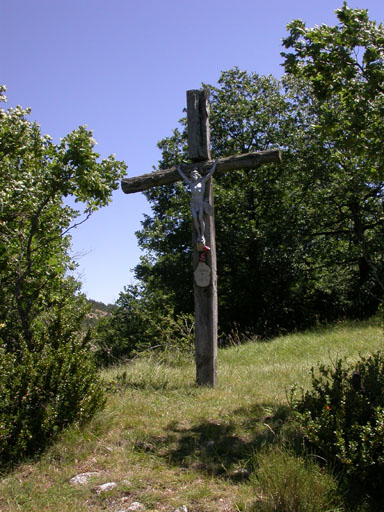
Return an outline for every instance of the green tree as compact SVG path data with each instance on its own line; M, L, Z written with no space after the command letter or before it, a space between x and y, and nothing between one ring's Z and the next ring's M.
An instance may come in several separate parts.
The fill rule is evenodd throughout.
M316 244L333 249L327 253L341 261L344 267L354 268L355 288L380 298L384 290L382 241L383 234L384 161L381 149L384 132L384 56L383 51L384 27L369 19L367 10L351 9L345 4L336 13L340 23L336 26L323 25L308 29L301 20L294 20L288 25L289 35L283 42L289 52L282 53L287 73L304 83L308 90L308 100L315 112L315 122L309 129L317 137L327 156L327 164L312 175L311 194L314 209L322 209L326 205L329 212L317 229ZM326 251L322 250L323 260Z
M83 420L90 416L102 401L100 387L89 351L89 339L81 334L82 320L87 309L84 297L78 293L79 285L70 275L75 266L68 254L71 229L88 218L92 212L108 203L113 189L117 188L119 178L123 175L125 166L112 157L98 162L99 156L93 149L95 143L90 132L82 126L54 144L49 136L43 136L38 125L28 120L29 109L16 108L0 109L0 158L2 171L0 175L0 346L3 381L0 390L0 452L3 463L33 452L44 446L55 432L74 420ZM63 201L72 196L79 209L70 206ZM5 88L1 87L1 100L5 101Z
M221 325L226 328L231 322L238 322L245 326L250 324L263 334L274 326L295 322L292 313L294 303L292 295L297 294L296 303L302 303L291 281L297 282L298 272L295 256L300 237L297 233L296 210L287 206L296 183L291 178L291 158L284 156L284 166L265 166L251 172L230 173L215 180L215 197L220 309L219 314ZM211 134L212 152L214 157L250 151L261 151L275 146L288 147L295 136L291 133L291 100L284 95L281 82L273 78L245 72L236 68L221 74L218 87L211 87ZM136 268L137 276L154 289L172 290L176 311L192 311L191 248L190 221L188 193L181 183L173 186L152 190L146 195L152 204L153 216L145 219L142 230L138 235L140 244L147 252L142 264ZM163 169L186 158L186 131L175 130L172 136L158 143L164 154L160 165Z
M215 180L215 206L219 284L219 318L223 329L233 322L252 327L260 334L268 334L277 329L306 326L319 319L331 320L344 315L356 316L372 313L378 305L371 293L381 294L362 258L367 247L358 237L357 223L348 215L346 190L352 188L361 210L360 221L364 223L371 240L370 250L377 263L382 259L382 237L376 237L380 229L380 199L370 181L370 171L363 166L353 189L349 173L340 173L340 164L333 145L319 133L318 127L321 117L322 102L313 95L311 86L302 77L286 76L280 81L235 69L222 73L218 87L211 87L211 141L213 157L280 146L284 151L283 164L263 166L254 171L230 173ZM135 274L154 291L171 292L176 312L193 310L191 273L190 222L187 192L182 184L152 190L146 194L152 205L153 215L146 218L138 235L140 245L146 252ZM160 167L166 168L187 158L185 122L185 118L180 122L184 128L158 143L164 155ZM363 202L368 192L377 198L376 202ZM381 267L375 263L375 270L381 273Z

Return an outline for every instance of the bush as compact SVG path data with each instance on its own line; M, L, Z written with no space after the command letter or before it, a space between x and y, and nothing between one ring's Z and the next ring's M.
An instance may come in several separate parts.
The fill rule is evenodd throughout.
M42 451L57 433L74 421L83 422L89 419L104 402L103 392L97 376L94 363L89 351L87 339L82 341L74 336L56 347L45 341L31 350L21 339L19 349L14 352L7 352L2 341L0 339L0 466L4 467Z
M112 312L111 316L100 319L95 330L95 338L97 346L95 354L99 364L105 366L114 364L126 358L130 358L140 352L152 348L157 348L162 351L183 352L190 351L193 346L194 338L194 323L193 316L187 314L175 316L171 307L167 305L167 298L162 296L154 297L137 287L131 286L125 288L124 292L121 292L115 308Z
M312 367L312 389L304 393L299 400L294 401L294 407L303 429L304 436L310 447L341 475L341 483L353 501L367 499L372 503L383 503L384 497L384 354L379 352L369 357L361 358L356 365L348 365L344 360L337 360L333 366L320 365L317 373Z
M117 189L126 167L124 163L115 161L113 156L100 160L100 155L94 151L95 142L91 132L84 127L80 127L62 138L56 145L50 136L42 134L38 124L29 120L30 110L19 107L0 110L0 354L0 465L5 465L40 451L56 433L73 421L82 421L90 417L103 401L93 362L88 352L88 340L81 335L81 328L86 310L85 299L79 292L79 285L71 275L77 264L70 258L71 230L86 221L92 213L110 202L113 190ZM0 86L0 102L6 102L5 87Z

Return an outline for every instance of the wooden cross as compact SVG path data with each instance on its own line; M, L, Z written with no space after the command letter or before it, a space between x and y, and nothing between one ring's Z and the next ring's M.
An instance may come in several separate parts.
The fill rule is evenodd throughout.
M197 384L215 387L217 380L217 286L215 232L214 215L204 213L205 227L205 243L201 245L201 240L197 240L197 230L193 224L193 256L194 276L195 334L196 366L196 378ZM188 151L193 164L186 164L181 167L183 175L189 176L192 171L197 170L202 177L206 176L215 163L211 161L210 146L209 113L209 91L205 89L187 91ZM249 153L222 158L216 161L214 176L218 176L232 170L249 169L254 169L262 164L281 161L281 153L278 149L266 151ZM143 191L156 186L171 184L182 179L177 167L174 167L135 177L122 179L122 191L128 194ZM213 194L212 177L205 183L205 200L213 207Z

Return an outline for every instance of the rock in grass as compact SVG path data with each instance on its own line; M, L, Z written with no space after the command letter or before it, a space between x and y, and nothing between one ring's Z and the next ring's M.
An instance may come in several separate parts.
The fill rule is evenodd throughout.
M74 485L83 485L87 483L91 478L98 475L100 473L96 472L85 472L87 473L82 473L75 476L69 480L70 483Z
M109 491L117 487L117 483L115 482L110 482L96 486L96 493L98 494Z
M140 511L144 511L145 509L144 505L138 502L134 502L127 508L126 508L116 511L119 512L131 512Z

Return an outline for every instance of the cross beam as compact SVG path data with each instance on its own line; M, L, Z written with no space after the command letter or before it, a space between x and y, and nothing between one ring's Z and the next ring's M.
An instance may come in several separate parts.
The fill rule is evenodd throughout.
M195 331L196 366L196 379L198 384L214 387L217 381L216 361L217 357L217 290L215 228L213 210L213 191L211 173L217 176L229 171L254 169L263 164L281 161L281 152L277 149L231 156L217 160L214 168L210 153L209 108L207 90L187 91L187 113L189 158L195 163L182 165L182 170L175 167L121 180L122 191L127 194L144 191L153 187L175 183L183 178L194 189L195 199L191 201L192 213L204 225L204 233L200 224L196 227L194 222L192 226L193 260L194 275ZM196 169L201 176L190 180L186 177ZM199 190L204 197L198 199ZM201 233L198 237L197 227Z
M217 162L215 173L215 177L230 171L242 169L245 170L251 170L256 168L263 164L281 162L281 151L277 149L258 152L253 152L221 158ZM124 193L128 194L145 191L156 186L172 184L180 180L181 177L177 170L176 166L170 168L134 177L121 179L121 187ZM186 164L182 166L183 171L187 174L196 169L203 175L207 173L212 166L212 161L207 160L205 161L197 162L190 164Z

